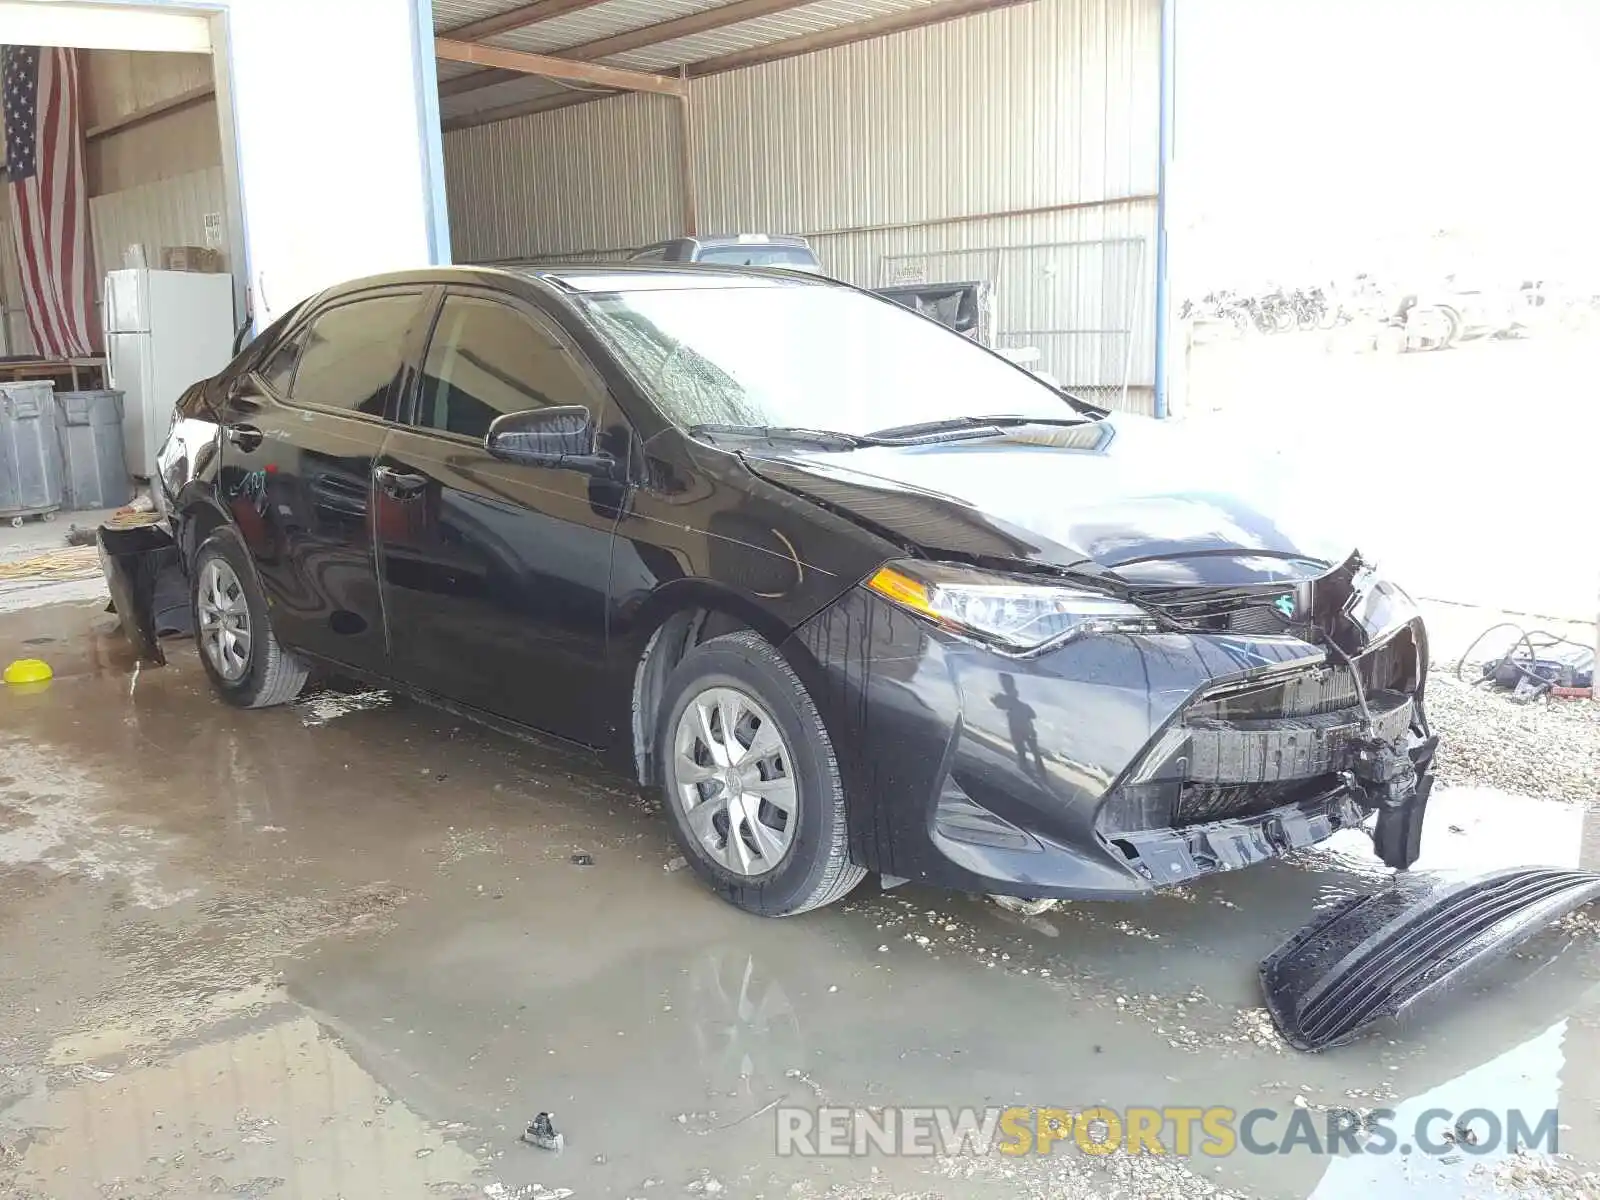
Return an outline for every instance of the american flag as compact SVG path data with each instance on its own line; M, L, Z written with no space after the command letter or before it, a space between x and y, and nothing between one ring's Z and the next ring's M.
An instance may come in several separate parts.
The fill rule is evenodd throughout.
M0 89L3 93L6 178L9 186L12 228L21 274L23 298L36 352L46 358L83 357L93 351L90 314L91 265L89 255L87 191L78 101L78 65L74 50L53 47L7 46L0 50Z

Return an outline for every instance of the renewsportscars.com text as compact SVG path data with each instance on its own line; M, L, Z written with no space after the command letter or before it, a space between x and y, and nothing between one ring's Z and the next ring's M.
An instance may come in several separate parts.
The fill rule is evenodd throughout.
M1262 1155L1425 1154L1513 1152L1522 1149L1558 1152L1558 1110L1428 1109L1402 1127L1393 1109L1375 1109L1361 1114L1349 1109L1324 1110L1180 1106L1072 1109L1055 1107L960 1108L899 1106L869 1109L826 1107L779 1107L774 1110L777 1154L812 1157L882 1155L919 1156L999 1153L1013 1156L1070 1152L1089 1154Z

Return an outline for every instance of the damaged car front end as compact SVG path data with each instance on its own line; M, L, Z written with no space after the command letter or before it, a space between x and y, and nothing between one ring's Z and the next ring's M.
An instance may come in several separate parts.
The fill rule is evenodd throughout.
M1409 598L1354 557L1339 568L1289 591L1229 595L1224 603L1191 594L1162 598L1155 605L1186 628L1216 629L1229 656L1276 658L1204 685L1178 709L1141 755L1126 768L1098 811L1095 830L1141 875L1157 884L1174 883L1216 870L1233 869L1321 841L1339 829L1362 824L1375 814L1374 847L1383 863L1401 871L1417 860L1437 738L1428 729L1424 706L1428 643L1422 622ZM1277 618L1280 632L1264 633Z
M885 586L882 571L803 628L796 637L824 673L825 717L851 731L839 748L848 787L863 796L910 792L925 798L919 808L869 804L852 813L852 854L890 876L1027 898L1110 898L1138 894L1278 857L1371 821L1378 854L1388 866L1404 870L1418 855L1436 744L1423 708L1428 649L1424 623L1405 594L1356 557L1297 581L1232 586L1130 587L1104 571L1080 579L1080 594L1102 595L1122 616L1090 618L1034 648L1005 645L919 601L947 571L914 562L890 565L898 579ZM1022 587L1051 588L1035 573L1017 581ZM1311 569L1279 562L1278 573Z

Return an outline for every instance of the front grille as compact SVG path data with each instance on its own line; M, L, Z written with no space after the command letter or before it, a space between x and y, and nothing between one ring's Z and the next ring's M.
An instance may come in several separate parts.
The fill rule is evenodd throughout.
M1158 598L1149 598L1169 617L1192 629L1214 632L1268 635L1281 635L1289 631L1291 622L1274 606L1276 601L1287 593L1280 587L1254 594L1242 599L1236 591L1219 592L1215 589L1173 589Z
M1229 722L1303 718L1358 707L1359 701L1350 666L1340 663L1310 667L1283 679L1220 690L1196 702L1185 714L1185 723ZM1355 660L1369 703L1378 693L1414 694L1420 678L1416 642L1409 628Z
M1308 717L1353 707L1358 704L1355 686L1349 668L1342 666L1308 668L1285 679L1252 685L1217 693L1214 697L1196 702L1185 714L1186 723L1234 722Z
M1407 629L1355 659L1354 667L1337 661L1313 662L1265 681L1219 687L1202 695L1146 749L1097 813L1097 825L1109 835L1168 827L1182 828L1255 817L1272 810L1344 794L1340 774L1349 765L1357 741L1368 734L1355 681L1358 670L1372 721L1371 734L1390 744L1404 739L1415 718L1421 664L1417 638Z

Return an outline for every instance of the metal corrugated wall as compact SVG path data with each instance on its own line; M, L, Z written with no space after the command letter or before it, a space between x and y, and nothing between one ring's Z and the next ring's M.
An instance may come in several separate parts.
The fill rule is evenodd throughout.
M868 286L899 278L954 279L984 269L996 284L1002 342L1040 346L1044 361L1065 383L1093 390L1111 403L1149 412L1152 403L1155 200L1158 158L1159 0L1038 0L1028 4L696 81L692 84L694 183L702 231L804 232L832 274ZM669 99L632 96L446 134L445 147L457 260L601 256L679 233L682 207L677 126Z
M682 212L677 123L671 100L659 96L633 95L445 134L445 160L454 254L457 261L482 261L593 250L619 250L676 235Z

